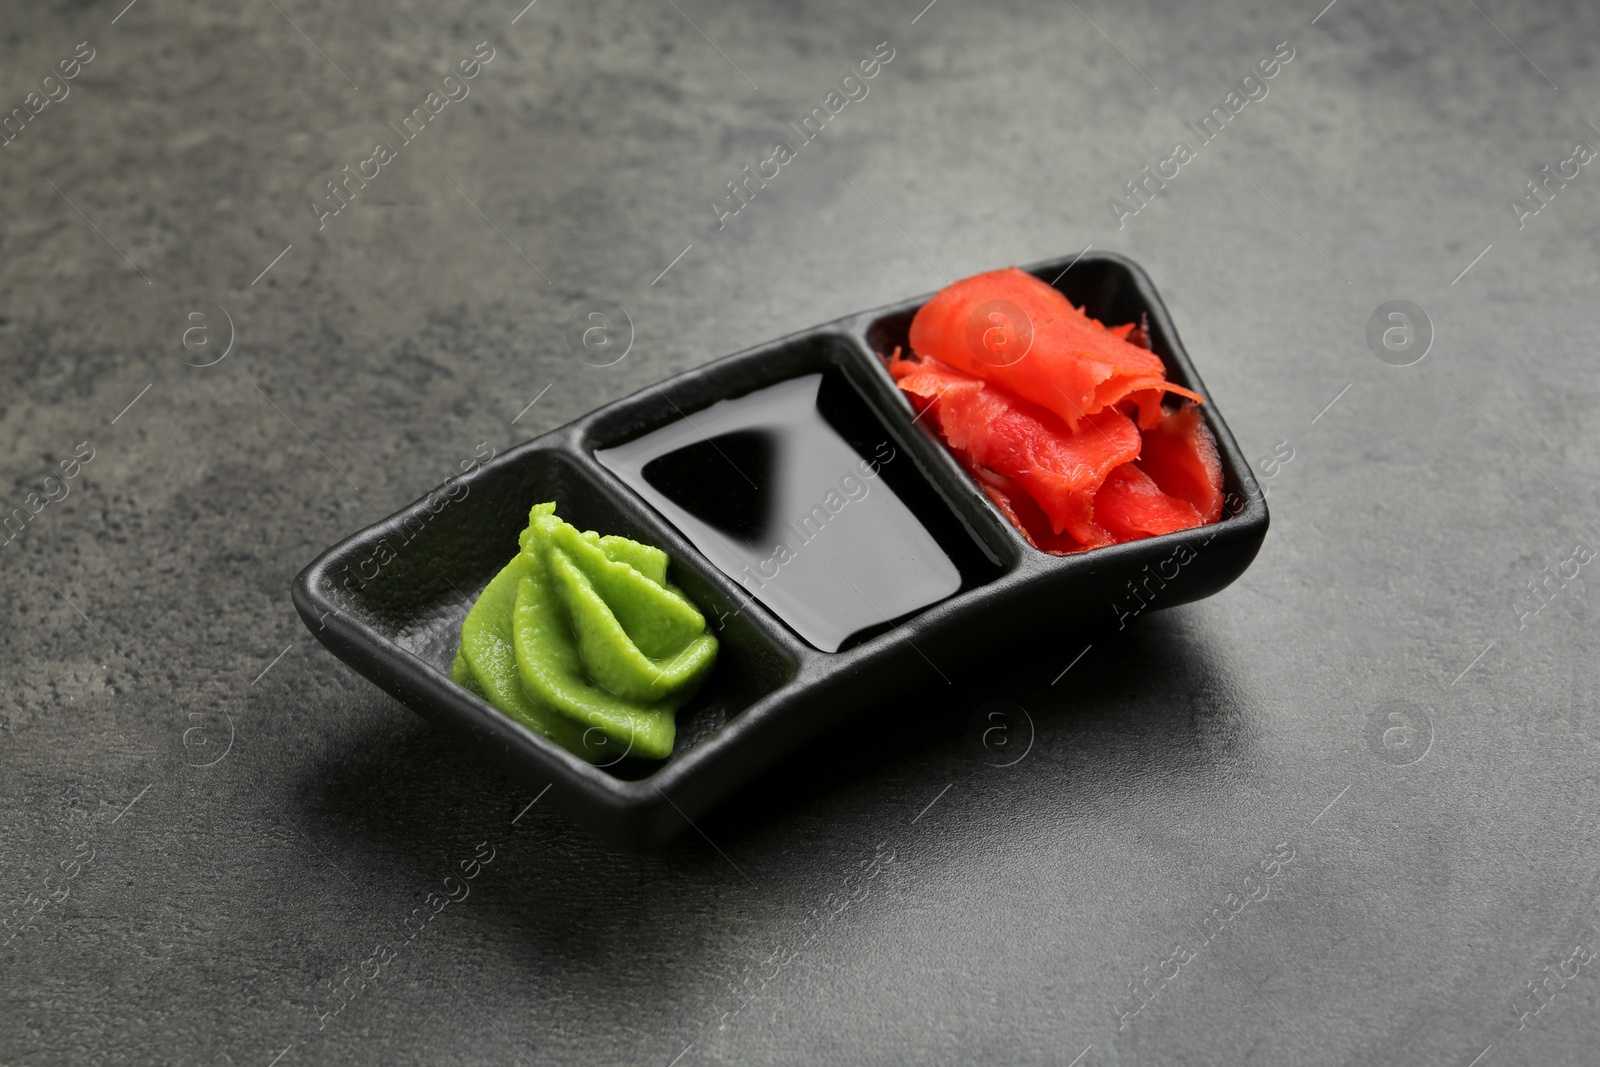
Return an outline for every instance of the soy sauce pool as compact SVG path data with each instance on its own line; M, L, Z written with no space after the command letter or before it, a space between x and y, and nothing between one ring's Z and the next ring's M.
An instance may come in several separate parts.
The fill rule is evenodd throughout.
M834 653L971 585L987 560L853 388L835 371L801 376L710 406L623 445L595 452L596 458L674 524L706 556L816 648Z

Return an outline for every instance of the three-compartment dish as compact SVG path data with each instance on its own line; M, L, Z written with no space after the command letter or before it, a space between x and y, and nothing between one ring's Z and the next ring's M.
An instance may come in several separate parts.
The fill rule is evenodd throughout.
M1217 520L1062 555L1041 548L1003 512L898 388L885 360L909 347L910 323L926 298L842 319L688 371L506 452L472 472L450 507L430 511L427 498L328 549L294 580L294 602L312 632L335 654L418 713L455 731L525 779L614 845L658 845L791 752L872 706L955 674L962 666L1053 628L1125 626L1132 615L1209 596L1242 575L1264 540L1269 516L1247 464L1187 356L1152 284L1136 264L1102 253L1027 268L1101 323L1140 323L1168 383L1209 400L1193 409L1215 447L1222 505ZM516 548L533 504L553 500L571 525L658 547L670 557L669 584L698 606L719 646L714 669L676 715L676 736L664 761L643 761L616 746L583 759L450 679L464 616ZM404 545L372 580L353 585L341 579L350 563L403 538Z

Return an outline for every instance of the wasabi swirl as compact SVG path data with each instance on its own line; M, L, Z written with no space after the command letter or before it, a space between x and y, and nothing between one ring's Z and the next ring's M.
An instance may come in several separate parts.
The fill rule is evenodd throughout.
M669 559L662 550L621 537L579 531L556 516L554 502L534 505L516 557L489 583L462 622L461 643L450 672L453 679L510 716L583 757L601 762L624 754L653 759L665 759L674 749L676 710L692 697L713 668L719 646L697 607L665 578Z

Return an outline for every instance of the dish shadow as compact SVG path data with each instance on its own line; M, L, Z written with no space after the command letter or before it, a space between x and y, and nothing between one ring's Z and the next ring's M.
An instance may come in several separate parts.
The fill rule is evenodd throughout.
M919 791L907 802L911 815L951 777L1003 767L1020 771L1010 788L1050 785L1057 795L1079 789L1098 793L1112 776L1123 790L1185 770L1199 772L1236 759L1257 732L1236 705L1224 662L1178 618L1157 614L1118 634L1070 629L1016 647L1008 661L1039 666L1013 678L980 678L969 672L944 683L930 671L930 682L891 705L859 717L850 727L810 744L699 821L700 829L724 847L744 842L832 794L845 790L883 805L879 779L898 790L915 781ZM1094 770L1082 778L1061 777L1051 751L1068 749ZM1025 711L1020 719L1008 708L1000 720L988 717L998 700ZM1027 740L1031 746L1020 756L999 747ZM1008 738L985 738L985 729L998 722Z
M972 670L943 681L931 666L927 683L793 754L660 850L641 854L612 850L577 822L537 806L521 811L544 787L487 764L452 736L386 700L388 715L369 719L335 765L307 765L299 789L319 824L340 827L347 847L376 846L379 852L446 855L469 836L501 833L568 857L576 869L561 874L572 889L594 889L619 868L727 867L695 829L720 846L751 845L799 813L843 791L885 808L885 791L949 781L952 776L1002 765L1013 757L982 738L983 709L996 700L1024 709L1027 721L1008 723L1017 744L1026 735L1029 747L1015 766L1053 768L1050 752L1067 747L1093 767L1095 780L1111 775L1134 789L1146 777L1233 760L1256 732L1234 702L1226 666L1179 617L1156 614L1117 634L1065 630L1016 647L1007 660L1034 666L1010 678L982 677ZM606 872L590 879L581 868L595 862ZM1052 779L1053 788L1071 790L1084 783Z
M712 1012L716 1004L684 1004L680 997L717 1000L722 980L742 972L753 943L770 940L794 922L796 901L822 897L816 881L834 873L843 838L903 831L919 809L950 781L1006 792L1020 806L1074 804L1073 796L1105 796L1108 778L1121 793L1169 787L1174 769L1216 775L1218 764L1237 761L1252 735L1245 716L1209 678L1229 669L1182 618L1156 615L1114 636L1067 631L1017 647L1009 661L1043 667L1006 680L972 673L930 683L797 753L656 853L616 852L570 817L533 802L542 787L485 765L469 748L387 699L376 699L336 753L305 763L289 790L297 824L315 828L322 843L371 893L377 921L401 918L484 839L500 848L495 867L472 885L472 932L458 934L510 953L531 985L572 995L604 975L627 986L626 995L663 1012ZM997 698L1026 708L1034 733L1030 753L1013 767L999 769L969 728L975 710ZM439 939L424 951L435 957L458 940ZM1063 668L1091 641L1094 647L1062 675ZM725 930L730 905L737 908L738 924Z
M471 886L471 897L494 902L484 920L539 957L539 969L591 966L598 946L616 937L614 949L693 965L693 945L705 943L698 923L683 921L706 910L684 903L664 930L642 919L647 911L660 908L663 892L682 901L741 876L692 832L651 853L616 851L571 817L538 801L547 782L525 782L481 758L472 748L388 698L373 693L374 712L346 731L340 749L296 764L297 776L285 784L283 805L297 826L315 829L317 851L337 857L340 868L397 922L423 901L484 840L497 848L496 861Z

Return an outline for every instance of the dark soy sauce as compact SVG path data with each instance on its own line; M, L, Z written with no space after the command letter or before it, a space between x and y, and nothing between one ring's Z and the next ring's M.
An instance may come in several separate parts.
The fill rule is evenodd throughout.
M818 649L836 653L855 633L876 628L952 595L964 585L961 570L892 484L916 490L921 478L850 385L835 373L814 373L720 402L625 444L596 452L596 458L671 521L701 552Z

